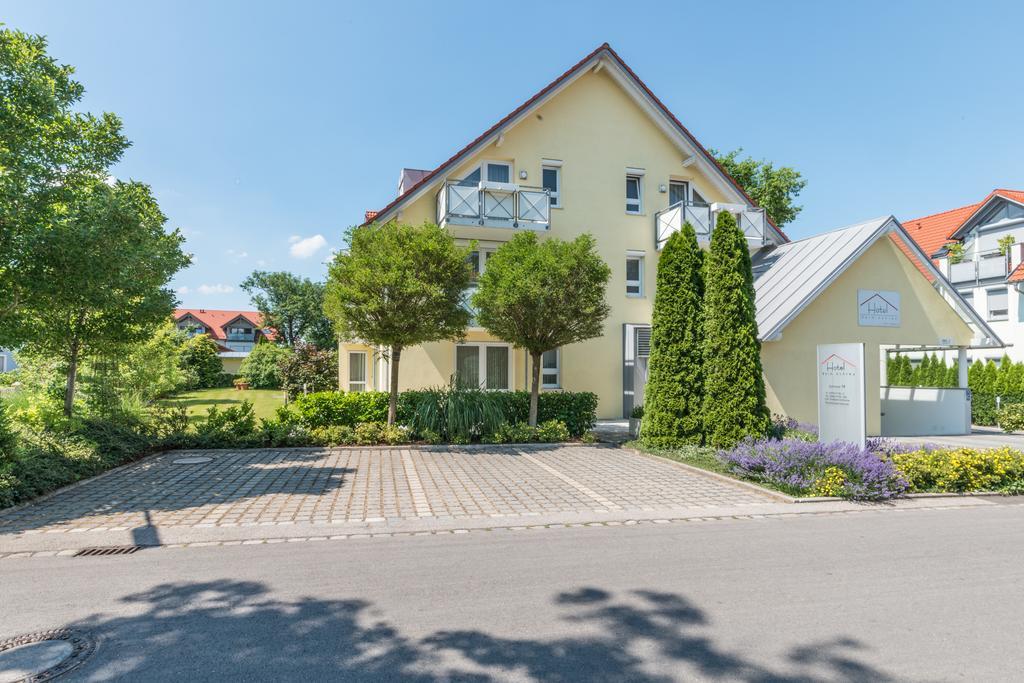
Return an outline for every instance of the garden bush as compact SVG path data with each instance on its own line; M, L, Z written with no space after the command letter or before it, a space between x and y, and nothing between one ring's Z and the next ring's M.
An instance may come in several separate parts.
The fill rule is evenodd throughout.
M311 344L302 343L296 346L293 352L279 359L278 370L281 386L292 400L301 394L336 390L338 386L338 367L337 352L333 350L323 350Z
M505 423L500 426L491 434L483 439L487 443L501 444L506 443L556 443L568 441L570 437L569 431L565 423L558 420L549 420L541 423L536 427L531 427L527 422L511 423Z
M257 422L251 402L245 401L241 404L222 409L217 406L212 406L205 417L195 424L195 446L202 448L234 448L260 445L262 440L257 426Z
M190 389L211 388L218 386L223 369L217 345L208 335L200 334L187 339L182 345L178 353L178 362L183 375L185 386Z
M239 373L249 379L251 388L264 389L276 389L281 387L281 381L279 370L279 364L291 354L290 348L270 343L258 343L241 364Z
M1013 403L1004 407L998 412L997 421L998 426L1006 432L1011 432L1024 430L1024 404L1018 403Z
M839 442L827 443L810 442L792 438L755 440L748 438L730 450L720 452L719 456L734 474L767 484L794 495L822 495L822 491L847 498L863 500L882 500L901 495L907 488L907 483L891 461L857 445Z
M361 422L383 422L387 421L388 394L384 392L319 392L298 396L293 403L292 407L302 425L310 429L337 426L353 427Z
M981 450L966 448L924 449L892 454L892 461L897 469L910 485L912 492L957 492L990 491L1019 488L1024 480L1024 453L1005 447Z
M491 392L457 386L454 382L447 387L430 391L420 392L411 407L408 425L415 434L431 433L439 435L441 439L457 443L466 443L494 434L501 425L509 421L505 395L501 392Z

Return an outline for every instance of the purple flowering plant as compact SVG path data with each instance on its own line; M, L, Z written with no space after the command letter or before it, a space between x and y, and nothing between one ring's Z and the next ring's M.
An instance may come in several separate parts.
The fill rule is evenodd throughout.
M846 498L861 500L885 500L899 496L907 490L907 483L893 465L888 454L901 447L893 441L872 440L864 450L855 444L841 442L823 443L797 438L786 437L755 440L749 437L731 450L720 451L718 455L736 475L768 484L794 495L820 494L822 481L829 481L831 491Z

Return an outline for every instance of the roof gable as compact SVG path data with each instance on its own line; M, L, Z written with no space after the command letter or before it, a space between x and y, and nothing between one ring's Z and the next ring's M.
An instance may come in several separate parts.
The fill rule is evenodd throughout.
M905 242L906 250L918 266L926 270L933 284L953 301L958 312L977 326L979 331L999 346L1003 345L997 335L941 274L893 216L878 218L776 247L761 250L753 257L757 318L759 337L764 341L777 340L785 327L792 321L879 239L888 235L897 243Z
M220 341L226 339L225 329L228 324L242 317L251 323L256 330L262 331L263 323L262 316L256 311L223 310L211 309L175 309L174 314L174 322L179 322L186 318L191 318L203 324L209 331L211 338Z
M605 70L641 107L656 123L704 173L708 180L718 185L720 191L752 206L758 206L754 201L639 78L606 42L572 67L436 168L422 176L412 186L403 186L404 192L378 212L367 212L367 220L390 220L402 207L411 203L436 186L450 172L500 138L505 132L528 116L537 108L561 92L578 78L592 70L596 71ZM789 241L783 232L771 224L780 241Z

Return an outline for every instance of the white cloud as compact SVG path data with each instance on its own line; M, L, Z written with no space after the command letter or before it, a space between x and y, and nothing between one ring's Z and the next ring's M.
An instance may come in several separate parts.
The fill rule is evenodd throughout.
M180 295L186 295L190 292L190 288L187 286L179 286L176 291Z
M234 292L234 287L229 285L219 284L207 285L209 284L202 284L197 288L197 292L204 295L219 294L228 294Z
M327 245L327 241L322 234L317 234L307 238L302 238L298 236L293 236L288 240L291 244L290 253L292 257L303 259L310 258Z

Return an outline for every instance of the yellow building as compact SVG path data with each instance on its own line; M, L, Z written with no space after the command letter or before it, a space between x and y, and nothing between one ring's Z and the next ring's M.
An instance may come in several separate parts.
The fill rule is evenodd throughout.
M571 239L587 231L595 236L601 257L613 268L607 296L611 309L603 336L546 354L542 378L544 390L592 391L600 397L599 417L620 417L642 400L641 392L647 356L659 238L663 240L687 219L707 238L718 211L736 213L753 245L780 244L786 240L751 200L609 46L603 45L433 171L404 170L397 199L373 216L377 221L436 222L447 227L459 241L478 240L477 266L484 270L487 256L519 230L535 230L543 236ZM528 355L472 327L464 344L432 343L402 352L400 389L443 385L455 374L493 389L528 389ZM358 344L342 344L339 380L343 389L386 388L386 357Z
M463 244L476 239L475 268L485 270L488 256L521 229L567 240L587 231L595 236L600 255L613 269L606 296L611 309L603 336L544 354L542 390L593 391L599 398L599 418L627 417L634 405L642 405L649 352L653 297L659 249L669 235L688 220L706 245L718 213L734 213L754 253L768 253L789 243L786 237L606 43L590 54L434 170L403 169L396 199L378 212L368 212L367 221L438 222ZM471 326L463 343L436 342L403 351L399 390L445 385L454 377L492 390L529 389L529 359L525 351L514 348ZM771 407L813 423L813 359L810 389L801 385L807 373L795 370L813 336L797 341L789 330L783 342L769 341L764 352ZM388 389L386 352L356 343L341 343L338 381L343 390ZM907 290L952 309L921 274L914 272L920 281ZM897 259L880 248L864 268L894 268ZM789 325L804 326L815 315L826 315L826 306L816 302ZM952 327L935 326L960 342L965 323L954 313ZM789 397L792 392L811 393L811 404ZM906 335L876 341L905 343ZM893 277L909 276L902 264ZM915 337L915 343L935 342Z

